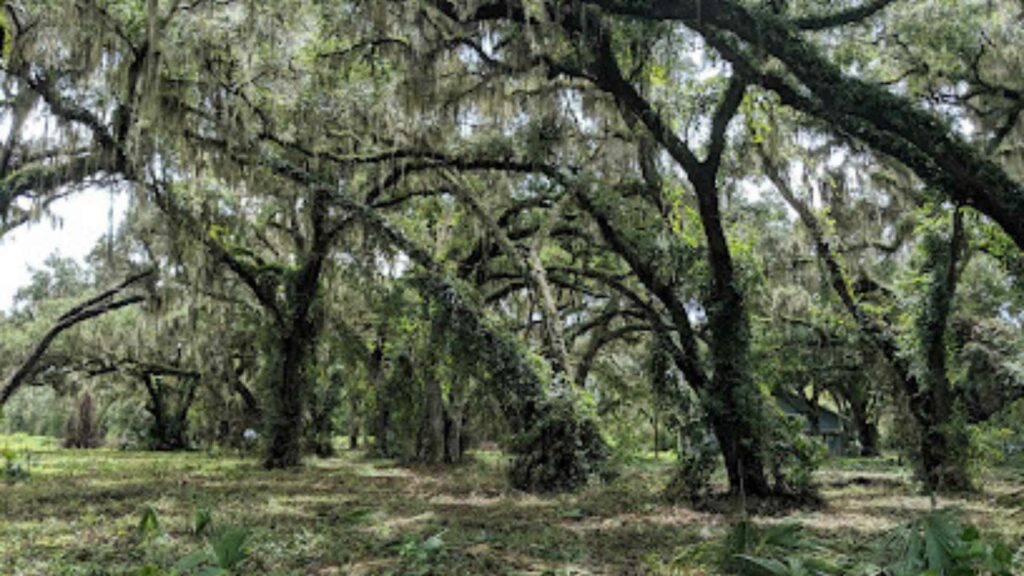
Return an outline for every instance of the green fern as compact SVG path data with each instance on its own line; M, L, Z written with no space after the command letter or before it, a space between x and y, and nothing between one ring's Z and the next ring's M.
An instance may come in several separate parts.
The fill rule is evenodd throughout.
M975 527L962 525L959 520L959 511L953 507L934 511L895 528L883 543L883 558L888 556L890 567L888 571L893 576L918 576L925 574L964 576L982 573L997 576L1011 576L1013 563L1012 552L1003 542L986 542Z
M776 559L737 554L736 559L739 563L740 569L738 573L744 576L816 576L839 575L844 573L840 566L820 559L803 557L799 555L788 558L784 561Z

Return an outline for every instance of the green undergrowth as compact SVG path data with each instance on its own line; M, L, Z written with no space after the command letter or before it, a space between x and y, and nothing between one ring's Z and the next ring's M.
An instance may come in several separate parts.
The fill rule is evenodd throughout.
M668 503L660 493L672 472L671 461L642 459L627 465L612 483L588 488L575 495L535 496L510 489L505 476L509 460L498 452L475 452L469 463L453 469L402 467L391 461L370 459L361 452L340 452L337 458L310 461L302 470L267 472L253 458L243 459L236 454L126 452L104 449L84 451L63 450L43 439L0 437L0 447L33 453L31 475L26 481L0 485L0 575L200 574L174 571L186 557L196 560L195 570L217 567L211 535L199 536L196 527L204 514L213 525L244 530L245 555L231 574L627 574L632 573L717 574L709 560L685 552L725 538L736 519ZM795 513L784 520L796 522L836 554L852 553L865 534L879 534L930 509L930 499L916 494L903 469L842 462L821 472L825 509ZM984 530L994 532L1019 547L1022 517L1011 505L1022 486L996 479L985 487L987 492L953 503ZM783 521L778 518L754 518L759 524ZM150 509L152 528L140 528Z

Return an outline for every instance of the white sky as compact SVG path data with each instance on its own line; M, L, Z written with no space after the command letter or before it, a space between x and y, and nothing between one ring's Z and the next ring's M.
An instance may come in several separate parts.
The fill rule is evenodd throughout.
M56 202L51 206L53 214L58 217L58 223L47 217L38 222L22 227L0 238L0 309L7 310L11 309L15 292L30 280L30 267L40 268L47 257L55 252L82 262L100 237L109 231L108 215L113 206L113 225L115 229L122 221L128 205L128 194L122 192L112 195L108 190L88 189Z

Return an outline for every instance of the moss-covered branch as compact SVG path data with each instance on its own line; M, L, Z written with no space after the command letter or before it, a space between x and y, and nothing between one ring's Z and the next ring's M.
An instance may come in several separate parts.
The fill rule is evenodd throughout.
M972 206L999 223L1020 248L1024 250L1024 187L1008 175L997 163L964 139L936 115L921 108L908 98L889 92L885 88L846 74L810 43L801 37L798 30L784 18L766 11L756 12L735 0L704 2L697 0L592 0L590 4L600 6L609 13L644 19L680 22L710 39L728 33L780 60L814 99L802 98L787 103L822 119L836 129L865 139L873 147L906 164L925 182L957 202ZM739 52L722 54L731 61Z

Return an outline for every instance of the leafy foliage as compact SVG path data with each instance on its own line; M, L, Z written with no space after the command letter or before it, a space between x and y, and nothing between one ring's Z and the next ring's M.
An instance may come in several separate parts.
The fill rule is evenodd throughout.
M424 576L434 573L434 568L447 554L446 544L444 538L444 531L431 535L424 539L412 538L402 543L399 549L399 556L404 574L412 576Z
M144 508L139 520L136 531L141 540L147 540L156 536L160 530L160 523L156 512L150 505Z
M797 526L783 524L761 529L744 520L734 526L722 546L723 568L735 574L765 576L823 576L831 574L884 574L894 576L916 576L936 574L960 575L989 574L995 576L1008 576L1014 572L1013 551L1001 541L984 539L977 527L960 525L954 508L933 511L891 530L872 547L871 557L826 559L826 551L803 536Z
M27 450L23 457L19 458L18 454L14 451L5 447L0 453L4 460L2 474L3 479L5 483L10 484L27 481L31 476L31 454Z
M883 543L883 557L888 557L887 565L894 576L907 576L924 574L948 574L953 575L990 574L994 576L1008 576L1013 573L1013 553L1006 544L997 540L986 540L975 526L960 524L955 509L941 509L930 513L894 529Z

